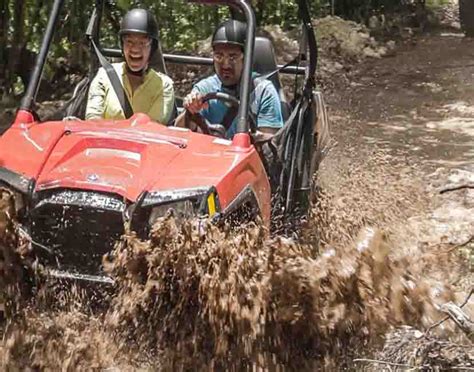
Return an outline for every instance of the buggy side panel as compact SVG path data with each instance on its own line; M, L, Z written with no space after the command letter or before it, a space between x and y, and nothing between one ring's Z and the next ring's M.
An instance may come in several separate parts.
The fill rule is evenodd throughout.
M258 152L253 148L249 152L245 159L236 166L228 173L224 177L216 187L218 192L221 203L223 207L224 213L229 213L239 207L237 199L243 190L248 190L253 193L259 211L264 222L268 223L270 219L271 208L270 203L271 195L270 184Z

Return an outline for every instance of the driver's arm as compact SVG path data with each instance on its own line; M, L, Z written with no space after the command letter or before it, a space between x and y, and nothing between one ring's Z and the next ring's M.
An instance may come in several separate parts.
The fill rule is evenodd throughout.
M175 122L175 126L182 127L186 127L185 120L185 116L187 110L192 114L196 114L200 112L200 111L209 107L208 103L203 103L202 100L203 94L193 89L193 91L184 98L183 105L185 111L180 114L177 118ZM197 128L188 128L194 130Z
M183 104L184 108L193 114L198 114L201 110L206 109L209 107L208 102L204 103L202 100L204 94L196 90L193 90L192 92L185 97Z

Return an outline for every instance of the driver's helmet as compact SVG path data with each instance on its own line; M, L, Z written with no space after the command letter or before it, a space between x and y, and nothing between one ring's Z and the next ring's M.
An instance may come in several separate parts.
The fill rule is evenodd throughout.
M143 9L138 8L130 10L126 13L122 20L120 29L119 33L123 51L123 46L122 39L123 35L134 33L144 34L152 39L152 47L150 56L152 56L157 49L158 45L158 40L159 36L158 25L157 21L154 15L150 11Z
M212 47L221 44L228 44L239 45L243 50L245 46L247 26L246 23L236 20L227 20L218 26L218 27L214 33L212 40Z

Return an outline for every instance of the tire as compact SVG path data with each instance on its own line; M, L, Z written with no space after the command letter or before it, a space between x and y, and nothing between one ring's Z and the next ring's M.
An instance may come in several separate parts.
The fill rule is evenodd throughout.
M461 28L467 37L474 37L474 0L459 0L459 8Z

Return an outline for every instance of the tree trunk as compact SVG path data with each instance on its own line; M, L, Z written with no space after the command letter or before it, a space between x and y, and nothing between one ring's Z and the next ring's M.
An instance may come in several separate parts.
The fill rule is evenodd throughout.
M8 65L7 72L6 76L7 86L12 87L15 79L16 68L21 59L21 52L24 46L24 15L25 13L24 0L15 0L14 4L13 13L13 34L11 46L8 59Z
M9 4L9 0L0 0L0 101L3 100L4 96L10 89L7 83L8 69L7 48L8 44L9 12L8 6Z
M25 43L29 40L31 40L33 35L37 32L38 32L40 19L41 19L41 10L44 4L44 0L41 0L34 2L34 8L33 10L28 16L31 21L28 31L24 38L25 39Z
M219 25L220 21L219 12L218 7L213 7L212 17L213 19L212 24L213 22L213 29L214 29Z
M264 18L265 2L264 0L257 0L256 7L256 12L257 24L260 25L261 25Z

